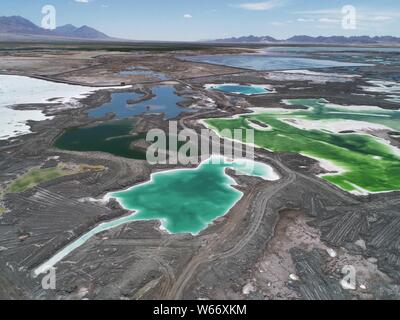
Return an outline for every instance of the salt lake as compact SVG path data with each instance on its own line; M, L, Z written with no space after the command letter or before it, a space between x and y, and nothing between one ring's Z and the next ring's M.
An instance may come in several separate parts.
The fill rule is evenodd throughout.
M195 235L204 230L218 218L227 214L230 210L242 197L243 193L235 188L236 183L234 179L225 173L226 168L235 169L237 174L242 175L254 176L264 180L275 181L281 178L270 165L246 159L235 159L234 161L215 155L201 163L196 169L182 169L153 173L149 182L137 185L122 191L113 192L105 196L105 201L114 198L126 209L132 211L132 214L100 224L67 246L46 262L37 268L34 273L38 275L54 266L68 255L99 233L136 221L160 221L161 229L173 234L188 233Z
M254 54L250 55L206 55L186 57L182 57L183 60L221 65L240 68L263 71L283 70L306 69L320 68L339 67L362 66L368 66L371 64L352 63L329 60L295 57L280 57L258 54Z
M272 90L269 86L263 85L243 85L232 83L225 83L221 84L209 84L205 85L205 88L209 90L214 90L232 94L255 95L265 94L273 92L273 88Z
M26 121L40 121L53 118L51 116L47 116L40 110L17 110L12 108L12 106L20 105L45 104L58 104L62 103L67 108L76 106L76 101L85 97L96 91L105 88L97 88L57 83L23 76L7 75L0 75L0 108L2 115L0 118L0 140L4 140L26 134L31 133L30 127Z

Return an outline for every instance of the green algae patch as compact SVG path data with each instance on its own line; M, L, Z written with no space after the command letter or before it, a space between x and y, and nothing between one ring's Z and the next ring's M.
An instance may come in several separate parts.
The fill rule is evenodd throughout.
M82 164L78 165L72 164L59 163L56 167L48 168L34 168L30 170L26 173L17 178L9 185L5 191L7 193L22 193L43 183L51 181L61 177L66 176L77 174L89 171L99 172L105 170L105 166L93 166Z
M65 175L59 168L48 168L44 169L32 169L27 173L18 178L13 182L12 182L7 191L11 193L19 193L24 192L42 183L56 179Z
M326 100L310 99L288 100L287 104L307 106L307 110L279 109L257 109L255 114L248 114L229 119L209 119L204 122L218 133L225 129L254 129L255 145L276 152L296 152L318 160L323 160L330 165L329 174L321 175L323 179L338 186L344 190L355 193L362 194L377 192L386 192L400 189L400 159L398 150L384 141L372 135L372 130L398 130L400 123L400 112L373 107L347 107L329 104ZM251 126L250 121L260 122L268 126L269 130L258 130ZM355 131L343 129L356 128Z

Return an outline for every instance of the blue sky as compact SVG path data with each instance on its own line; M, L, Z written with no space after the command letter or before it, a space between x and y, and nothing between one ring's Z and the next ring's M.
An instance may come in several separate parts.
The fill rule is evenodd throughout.
M59 0L1 0L0 5L0 15L20 15L29 19L39 25L42 19L41 8L47 4L54 5L57 11L57 26L69 23L79 26L86 24L115 37L138 40L168 40L191 41L246 35L270 35L280 39L300 34L313 35L387 35L400 36L400 0L273 0L267 1L245 0ZM343 5L352 5L357 11L357 27L354 31L342 29L342 9Z

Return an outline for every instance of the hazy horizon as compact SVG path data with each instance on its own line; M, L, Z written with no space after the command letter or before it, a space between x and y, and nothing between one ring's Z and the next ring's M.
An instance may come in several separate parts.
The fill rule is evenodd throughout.
M11 2L0 2L0 16L20 15L40 26L43 17L42 10L43 5L53 5L56 9L57 26L72 24L77 26L88 25L113 37L143 41L196 41L253 35L258 36L271 36L277 39L286 39L295 35L324 36L359 36L363 35L374 36L400 36L400 2L394 0L368 1L356 0L350 1L334 0L327 2L312 0L272 0L268 1L212 0L149 0L145 1L113 0L40 0L36 1L24 0L15 0ZM344 14L342 10L345 5L349 5L356 9L356 28L343 29Z

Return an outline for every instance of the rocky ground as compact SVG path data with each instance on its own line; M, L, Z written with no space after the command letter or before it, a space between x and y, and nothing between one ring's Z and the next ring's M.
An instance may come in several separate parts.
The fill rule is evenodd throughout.
M57 290L42 290L40 278L32 278L32 270L69 243L101 222L127 214L114 203L106 204L86 199L100 199L109 191L118 190L147 180L152 172L168 169L172 166L151 166L145 161L126 159L102 153L82 153L57 150L51 144L67 128L81 126L94 122L86 116L86 110L110 100L110 92L105 89L81 101L82 108L71 110L55 109L48 106L31 106L55 115L54 119L32 124L33 134L0 143L0 184L3 190L12 181L33 167L55 166L58 162L104 166L107 170L62 177L39 185L22 193L2 195L0 218L0 298L5 299L400 299L400 192L359 197L346 193L315 176L322 170L315 161L295 154L282 154L256 150L257 160L273 165L283 178L272 183L253 177L235 177L245 195L231 211L198 236L184 235L171 235L159 230L159 222L135 222L98 234L57 265ZM201 130L198 119L243 113L250 106L283 107L281 99L322 97L334 103L367 105L378 105L385 108L399 107L386 101L383 94L366 93L360 88L368 77L384 78L390 73L400 71L399 67L386 68L362 67L352 72L344 67L321 71L360 75L347 81L323 82L320 77L309 79L283 78L279 72L260 72L182 61L175 58L176 53L119 53L78 51L58 53L32 51L21 53L1 52L0 69L5 73L44 77L59 81L98 86L105 85L134 84L134 90L150 96L152 87L161 81L139 77L122 78L115 74L132 65L144 66L166 74L170 80L163 82L175 86L177 93L186 98L182 106L197 106L198 113L179 116L180 127ZM230 82L268 84L275 88L276 93L257 97L233 96L205 90L204 83ZM134 132L144 132L152 128L166 128L168 124L159 116L138 116ZM349 288L342 282L349 267L354 268L356 276L355 287Z

